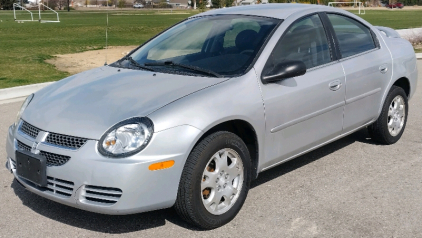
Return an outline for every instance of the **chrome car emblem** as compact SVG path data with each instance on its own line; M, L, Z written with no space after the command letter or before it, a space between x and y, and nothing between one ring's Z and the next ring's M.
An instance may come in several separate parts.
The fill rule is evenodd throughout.
M31 149L31 153L36 154L38 154L40 151L37 149L39 142L33 142Z
M49 133L44 131L40 131L35 139L35 140L32 145L31 149L31 153L35 154L39 154L41 152L38 149L39 144L40 144L45 141Z

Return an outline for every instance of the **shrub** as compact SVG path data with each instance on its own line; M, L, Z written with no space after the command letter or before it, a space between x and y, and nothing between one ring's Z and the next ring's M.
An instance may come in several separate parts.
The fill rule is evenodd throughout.
M118 0L118 8L124 8L126 4L126 1L124 0Z

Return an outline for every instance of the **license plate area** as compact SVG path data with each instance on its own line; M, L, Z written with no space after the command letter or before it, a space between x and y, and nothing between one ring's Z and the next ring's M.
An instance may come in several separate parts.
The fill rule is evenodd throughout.
M47 181L46 168L47 170L46 162L46 158L43 156L30 153L30 152L18 150L16 153L16 173L21 177L32 182L37 185L43 187L47 187Z

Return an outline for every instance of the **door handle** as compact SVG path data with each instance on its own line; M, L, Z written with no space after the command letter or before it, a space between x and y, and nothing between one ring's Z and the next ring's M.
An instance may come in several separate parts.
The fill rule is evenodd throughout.
M386 64L382 65L379 67L380 72L383 74L385 74L388 70L388 68Z
M336 91L341 88L342 84L340 80L335 80L337 81L334 81L330 83L329 84L329 89L333 91Z

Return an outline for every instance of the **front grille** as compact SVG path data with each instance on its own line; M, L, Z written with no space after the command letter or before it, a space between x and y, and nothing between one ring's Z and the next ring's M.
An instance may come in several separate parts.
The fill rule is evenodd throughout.
M45 156L47 161L46 163L48 167L53 166L60 166L66 163L70 160L71 157L69 156L61 155L43 151L40 151L40 155ZM17 145L19 150L20 149L26 151L31 151L31 147L17 140Z
M40 155L45 156L47 160L47 166L60 166L66 163L70 160L71 157L70 156L60 155L48 152L42 151L40 151Z
M21 131L25 134L33 138L36 138L41 129L38 128L33 126L25 121L24 120L20 127L20 131Z
M18 140L17 141L18 150L19 149L26 151L30 151L29 152L31 151L31 147L23 143Z
M104 205L111 205L115 204L119 200L122 195L122 190L117 188L100 187L100 186L85 185L81 194L82 200L87 203L97 204Z
M87 141L89 139L77 137L59 134L50 132L47 136L45 142L49 144L58 146L69 149L73 149L73 150L81 148ZM38 128L34 126L33 126L25 121L22 121L22 123L19 129L20 131L29 136L35 139L40 131L42 130Z
M63 196L65 197L69 197L72 195L74 186L74 183L69 181L64 180L51 177L48 176L47 179L48 184L46 190L47 191L52 193L55 195Z
M83 138L76 137L64 135L53 133L49 133L46 139L46 142L50 144L56 145L72 149L78 149L82 147L87 141L87 139Z

